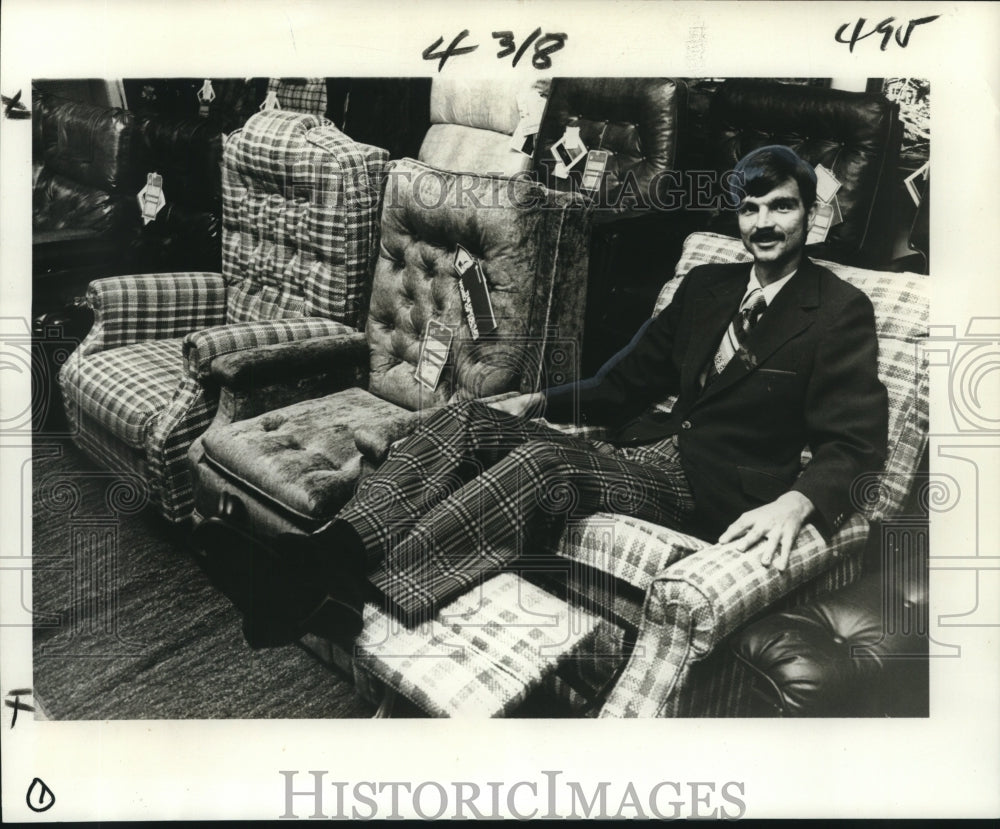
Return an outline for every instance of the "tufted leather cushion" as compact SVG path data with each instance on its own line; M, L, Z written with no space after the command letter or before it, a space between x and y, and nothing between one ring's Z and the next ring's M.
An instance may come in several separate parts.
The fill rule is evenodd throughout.
M360 467L361 455L355 445L354 430L371 421L383 421L409 414L357 387L325 397L306 401L207 432L204 438L205 459L211 466L266 499L268 503L298 518L327 520L352 496Z
M561 284L569 306L580 297L572 298L567 283L579 285L586 268L574 268L573 255L580 257L585 219L579 197L548 191L532 182L443 172L408 159L390 163L381 224L381 240L366 331L371 348L370 391L410 410L534 385L537 381L538 351L547 328L555 319L554 284ZM499 328L474 342L466 325L453 263L458 243L481 261ZM425 329L432 318L455 329L450 359L433 393L417 383L414 374ZM561 334L572 337L576 330L568 328ZM565 250L570 239L574 254Z
M459 172L464 171L509 176L526 170L530 164L530 157L510 147L510 139L520 120L516 97L519 90L531 88L522 81L476 79L435 78L431 88L430 113L431 125L420 148L419 160L440 169Z
M558 189L577 188L584 161L576 165L567 180L553 176L556 163L549 149L563 136L566 126L579 126L581 139L588 149L605 149L611 154L597 203L599 207L620 211L628 209L627 201L632 194L637 200L633 208L668 203L667 191L677 184L655 174L674 169L680 119L685 110L685 86L679 81L663 78L555 78L552 83L549 101L536 144L535 170L546 185ZM656 196L649 198L650 189L657 186Z
M920 669L926 670L927 639L920 633L926 630L926 606L917 598L903 596L888 604L879 574L872 574L840 591L822 596L797 610L773 614L747 627L732 644L738 656L762 682L765 695L784 716L926 716L926 677L919 679ZM894 627L883 617L888 607L897 605L906 615L907 624Z
M889 186L882 180L895 166L899 148L898 106L880 95L742 79L723 82L714 95L710 113L710 149L717 171L730 171L739 159L752 150L770 144L786 144L813 166L820 163L830 169L842 184L837 195L844 221L831 229L825 244L810 247L809 254L860 265L879 253L865 254L865 249L874 245L877 250L892 241L883 238L875 198ZM714 229L738 236L735 212L727 209Z
M354 326L364 318L371 255L376 229L376 209L386 151L356 142L316 116L270 110L257 114L225 141L223 181L223 275L227 283L227 322L255 321L295 315L320 316Z
M220 171L222 147L221 133L214 122L200 118L175 118L147 114L136 117L135 127L135 173L139 189L143 186L147 172L159 172L163 178L163 191L168 203L204 209L210 208L218 212L221 205L221 176Z
M131 114L121 109L109 109L71 101L37 91L33 96L33 229L36 234L70 229L100 235L138 222L138 213L133 194L128 191L134 181L130 166L131 144L134 125Z

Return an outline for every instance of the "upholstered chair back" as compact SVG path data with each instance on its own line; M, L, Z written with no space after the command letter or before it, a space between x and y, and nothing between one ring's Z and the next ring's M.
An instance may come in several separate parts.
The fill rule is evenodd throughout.
M268 97L274 96L278 107L286 112L315 115L320 118L328 117L328 93L327 80L323 78L269 78L267 89Z
M585 161L575 164L566 178L553 175L557 161L551 152L552 146L562 138L567 127L578 127L580 136L586 148L609 151L606 173L595 199L597 206L617 212L624 212L631 208L664 206L670 203L668 192L678 184L662 174L676 168L680 122L686 110L684 83L669 78L557 78L552 81L548 104L536 142L534 168L542 182L554 189L578 189Z
M511 147L511 138L520 121L517 99L518 92L530 90L531 86L521 81L482 79L435 78L431 87L430 110L430 126L420 148L419 161L442 170L475 172L500 176L512 176L528 169L531 157Z
M362 323L367 305L369 265L377 231L373 210L367 209L378 198L386 151L354 142L317 116L270 110L251 117L243 128L229 137L224 148L222 273L227 285L227 323L267 320L291 316L317 316L354 326Z
M811 255L852 264L878 266L884 262L893 238L881 220L889 211L878 209L877 203L891 196L894 185L888 178L896 170L901 136L897 105L878 95L746 79L730 79L720 85L713 98L710 113L710 153L717 171L728 171L748 152L769 144L787 145L812 165L821 164L831 170L841 184L836 194L844 221L832 227L825 242L811 248ZM712 229L737 236L735 211L724 211L721 222Z
M874 271L816 259L817 263L863 291L873 303L879 347L879 378L887 388L889 401L888 453L884 471L855 482L854 501L869 520L880 519L900 512L912 487L912 475L926 446L928 425L928 375L924 345L928 334L929 302L927 277L915 274ZM669 304L682 278L695 266L708 263L746 262L752 259L740 240L713 233L697 233L688 237L673 279L666 283L656 303L654 316Z
M551 345L549 337L576 340L582 313L584 275L587 267L586 219L581 198L572 194L556 193L527 180L448 173L406 158L388 164L381 220L381 237L366 331L370 347L370 392L395 404L411 409L536 386L541 356ZM458 244L481 262L498 328L474 340L466 321L454 260ZM418 383L414 375L425 331L432 319L452 329L451 356L435 390ZM565 372L571 372L572 348L565 353Z
M133 183L131 156L134 122L130 113L121 109L99 107L37 92L33 97L34 145L33 206L33 228L36 233L68 229L106 232L138 218L133 193L127 192Z

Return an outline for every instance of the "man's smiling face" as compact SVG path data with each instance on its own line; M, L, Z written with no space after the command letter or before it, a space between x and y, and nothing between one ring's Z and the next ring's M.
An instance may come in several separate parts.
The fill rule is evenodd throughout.
M746 196L738 211L738 218L741 236L745 246L758 264L767 266L769 270L791 270L796 267L804 246L809 227L815 214L815 203L807 209L802 203L798 185L794 179L790 178L760 197Z

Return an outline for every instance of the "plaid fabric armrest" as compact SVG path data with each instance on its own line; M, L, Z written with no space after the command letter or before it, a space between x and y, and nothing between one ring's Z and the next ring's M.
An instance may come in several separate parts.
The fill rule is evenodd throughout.
M200 328L221 324L225 318L225 285L220 273L186 272L107 277L90 282L87 292L87 300L95 315L94 325L80 347L82 355L93 353L149 340L178 337Z
M213 360L221 356L281 343L288 343L320 337L357 333L354 329L335 321L313 317L293 317L293 318L223 325L190 333L184 338L183 349L186 371L189 376L200 379L209 376Z
M743 553L731 545L714 545L695 552L664 570L654 579L647 592L639 634L632 656L599 715L607 717L650 717L675 715L692 663L707 656L725 636L794 589L831 567L838 557L858 549L867 537L869 524L861 515L855 514L828 543L811 524L803 528L792 551L785 572L762 566L753 552Z

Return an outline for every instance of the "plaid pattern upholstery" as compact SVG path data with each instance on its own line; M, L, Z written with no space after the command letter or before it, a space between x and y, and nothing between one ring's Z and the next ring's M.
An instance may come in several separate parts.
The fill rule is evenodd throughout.
M152 340L96 353L86 359L67 364L61 375L68 394L74 394L78 410L87 413L107 431L131 447L138 449L144 448L153 422L170 404L182 377L183 366L179 359L181 342L178 338L163 340Z
M365 605L365 627L358 641L355 664L398 691L433 716L502 716L511 713L544 678L594 634L600 620L586 611L563 603L553 603L551 595L513 574L507 572L485 581L440 610L436 618L413 629L404 628L374 605Z
M746 620L778 602L796 603L851 582L860 572L861 552L868 534L868 519L890 514L901 506L927 438L927 374L918 341L927 334L926 278L907 274L873 272L821 262L868 294L874 304L880 345L879 373L890 394L889 453L884 472L862 486L855 500L861 511L848 519L828 544L811 524L803 527L785 573L760 566L751 555L618 515L598 514L571 524L556 546L559 554L646 591L636 645L599 715L603 717L738 714L742 709L743 678L717 645ZM545 676L549 691L579 705L581 687L586 695L603 686L624 658L621 629L604 620L599 630L561 671ZM678 275L705 261L741 261L748 258L739 239L698 233L687 240ZM623 617L613 587L606 597L594 596L603 616ZM669 281L657 303L657 312L667 305L680 280ZM545 607L550 612L565 603L553 596Z
M217 391L201 383L214 357L248 348L349 331L363 311L368 269L375 240L375 212L386 151L358 145L316 117L277 110L256 114L227 140L224 153L223 274L189 273L116 277L94 281L87 294L96 315L93 328L59 373L67 410L77 429L77 443L100 463L118 462L148 477L151 498L168 520L182 521L194 507L186 450L211 421L218 404Z
M288 112L316 115L321 118L325 117L327 109L327 90L325 78L310 78L291 80L270 77L267 90L268 94L274 93L281 109Z
M219 274L207 273L163 273L147 275L108 277L91 282L87 290L87 300L95 315L93 327L70 359L78 359L98 352L149 340L175 338L202 327L220 324L225 320L225 286Z
M243 129L226 140L223 176L223 275L228 285L226 322L241 322L300 315L325 317L356 327L363 322L377 233L377 209L387 151L354 142L330 124L313 117L276 111L263 112L249 120Z

